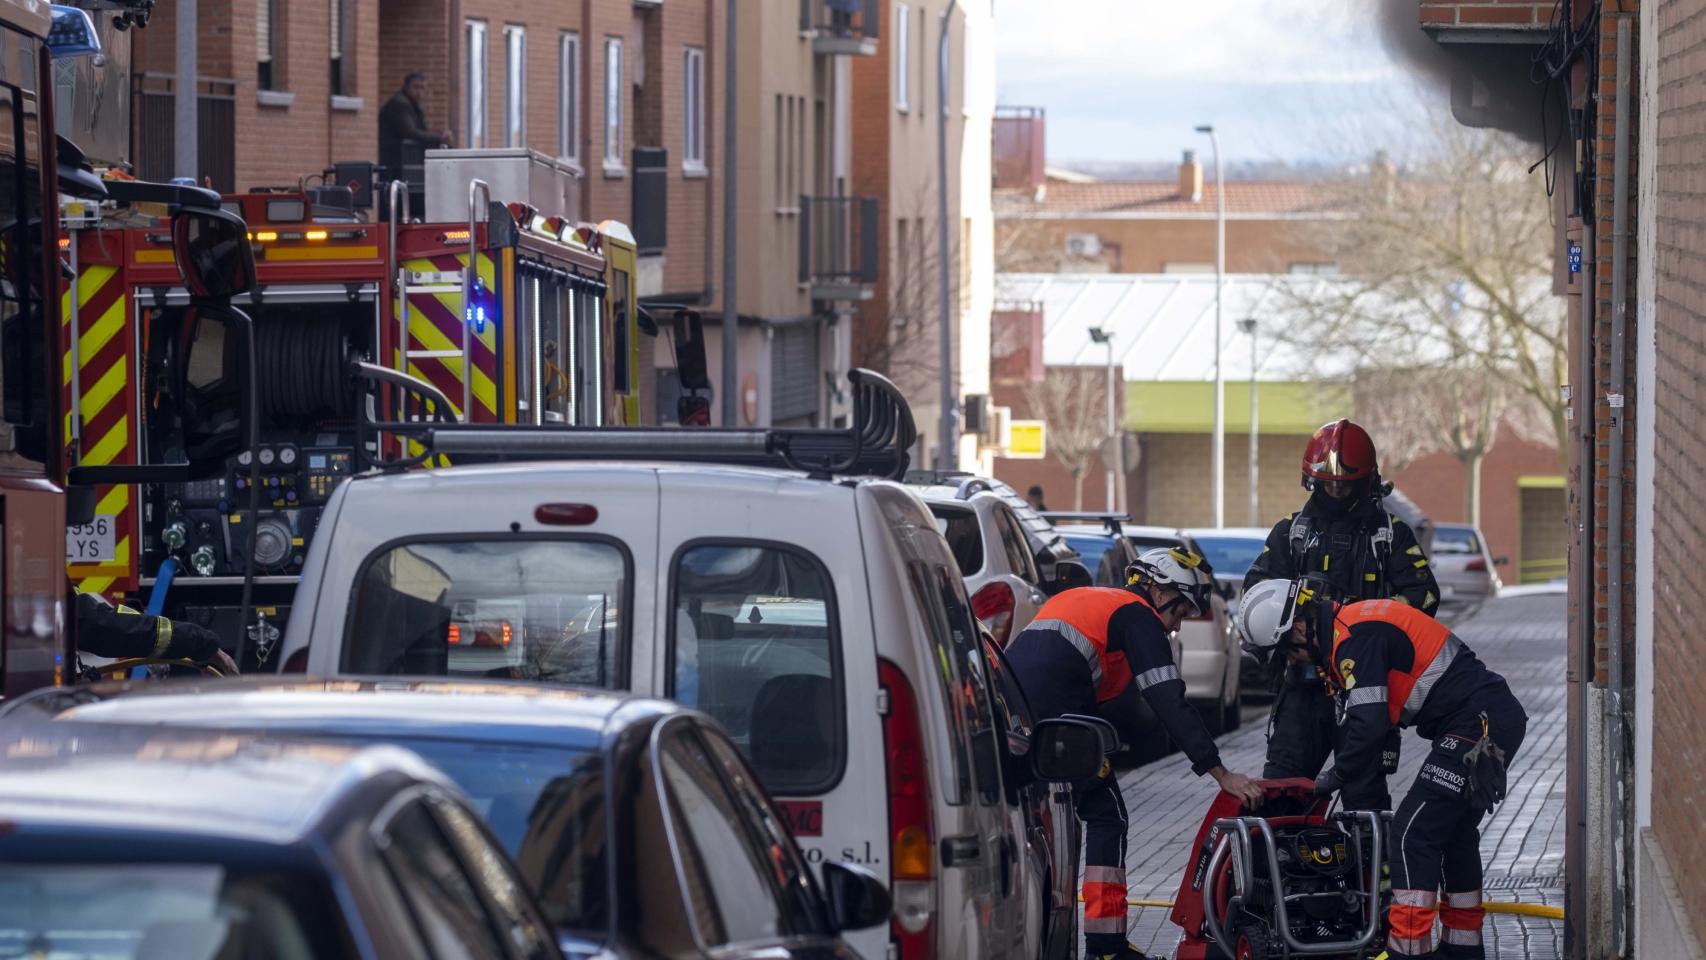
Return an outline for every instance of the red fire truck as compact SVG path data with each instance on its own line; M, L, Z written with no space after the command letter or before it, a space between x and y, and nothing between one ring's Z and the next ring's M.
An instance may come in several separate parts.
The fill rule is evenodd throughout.
M577 224L546 217L523 204L496 202L477 179L469 184L467 220L448 223L410 223L401 202L396 220L369 221L356 211L349 186L270 189L223 197L224 206L247 222L257 270L254 289L234 301L253 319L259 443L250 448L244 332L197 310L179 278L169 228L149 218L98 207L68 209L62 246L78 281L59 306L79 335L64 351L70 416L64 426L66 459L80 465L194 463L193 476L178 482L100 485L93 519L73 530L67 544L68 573L82 587L211 627L228 640L251 668L267 666L323 505L340 479L393 451L363 448L357 422L376 394L350 376L356 360L411 375L439 389L456 420L500 424L638 425L641 421L642 321L635 299L633 237L621 223ZM243 603L245 579L250 579L254 603Z

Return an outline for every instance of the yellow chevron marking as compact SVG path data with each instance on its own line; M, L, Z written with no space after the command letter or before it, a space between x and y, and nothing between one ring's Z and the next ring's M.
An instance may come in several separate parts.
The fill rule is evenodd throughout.
M123 329L126 298L121 296L113 304L97 321L93 326L88 328L79 339L79 359L85 364L89 363L108 342ZM71 379L70 374L71 358L68 351L62 360L62 382L68 385Z
M419 340L426 349L437 350L460 350L460 344L453 342L446 336L417 308L410 307L410 331L412 336ZM488 412L495 410L495 384L488 374L476 366L473 370L474 382L472 392L476 401ZM443 358L442 362L459 384L462 378L462 365L459 358Z
M115 546L115 561L108 563L68 564L68 572L74 578L85 575L92 576L104 576L110 573L119 576L129 576L132 558L129 552L131 539L128 535L119 539Z
M78 304L87 303L117 272L116 268L110 266L93 265L85 267L78 277ZM68 326L70 321L70 290L61 295L62 317L62 326Z
M112 463L117 454L126 448L128 437L128 416L121 416L105 436L88 447L83 457L82 463L93 465L104 465Z
M129 498L129 487L125 485L115 485L99 501L96 508L96 514L105 514L116 515L128 508Z
M104 576L84 578L80 583L83 593L105 594L117 577Z

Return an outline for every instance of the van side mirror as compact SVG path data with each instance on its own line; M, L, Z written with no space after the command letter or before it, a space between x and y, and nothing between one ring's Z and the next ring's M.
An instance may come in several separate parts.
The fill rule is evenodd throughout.
M873 873L859 865L836 861L826 861L821 869L832 926L839 932L869 928L885 922L889 919L892 907L891 898L885 886Z
M97 502L97 491L95 487L87 485L67 484L65 488L65 523L68 528L82 526L93 522L96 514Z
M1070 782L1091 778L1099 773L1106 752L1104 734L1093 724L1080 719L1058 718L1040 721L1032 732L1029 755L1031 770L1038 779L1051 782Z
M246 225L240 217L225 210L182 207L174 216L172 226L174 256L184 283L193 299L226 301L250 291L254 287L256 275L255 260Z

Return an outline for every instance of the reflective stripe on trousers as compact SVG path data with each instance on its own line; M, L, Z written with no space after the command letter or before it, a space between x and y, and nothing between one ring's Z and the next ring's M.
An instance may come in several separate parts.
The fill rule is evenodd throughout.
M1467 892L1446 892L1444 905L1440 912L1440 918L1443 928L1442 943L1461 946L1480 946L1482 942L1482 929L1485 913L1482 903L1482 893L1478 890Z
M1057 633L1066 639L1086 658L1091 671L1092 683L1100 683L1103 674L1101 658L1095 645L1090 638L1071 624L1059 619L1033 620L1025 629L1030 630L1044 630Z
M1388 917L1390 926L1389 947L1393 953L1415 956L1430 954L1433 949L1433 931L1436 913L1437 895L1433 890L1394 889Z
M1088 954L1111 953L1124 946L1127 926L1125 857L1128 822L1123 800L1116 781L1110 777L1102 779L1082 791L1074 787L1076 812L1085 825L1084 837L1085 869L1082 891L1084 902L1083 930Z

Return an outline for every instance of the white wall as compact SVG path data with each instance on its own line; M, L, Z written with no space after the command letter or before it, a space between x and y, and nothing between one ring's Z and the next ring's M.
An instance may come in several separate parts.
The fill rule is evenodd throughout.
M969 221L969 231L962 231L966 246L960 256L967 258L969 269L961 273L968 278L967 289L961 290L957 366L960 373L960 394L989 394L991 320L995 284L992 198L992 125L996 91L993 0L964 0L959 7L964 17L964 97L965 129L960 168L960 207L962 219ZM993 467L992 456L979 456L977 437L963 437L959 453L960 468L988 474Z

